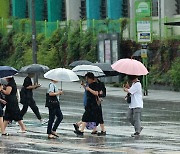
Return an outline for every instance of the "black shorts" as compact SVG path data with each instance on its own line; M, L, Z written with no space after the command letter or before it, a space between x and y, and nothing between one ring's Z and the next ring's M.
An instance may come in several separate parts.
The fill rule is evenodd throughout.
M104 124L103 116L101 104L98 108L97 117L97 122L98 120L97 125L98 126L100 124Z
M12 120L17 121L23 120L22 119L22 118L20 114L20 110L16 109L18 110L7 110L6 108L5 113L4 120L9 121L14 121Z

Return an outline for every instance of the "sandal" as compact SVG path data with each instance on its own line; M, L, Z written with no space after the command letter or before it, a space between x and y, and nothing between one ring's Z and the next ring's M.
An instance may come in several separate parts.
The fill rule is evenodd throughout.
M98 133L97 131L90 132L92 133L90 134L94 135Z
M79 126L76 124L78 123L74 124L73 125L75 129L75 131L78 131L79 130Z
M24 131L20 130L16 133L23 133L21 134L26 133L28 132L25 130Z
M48 136L48 139L56 139L56 137L55 136L51 134L52 135Z
M9 134L8 133L4 133L4 134L1 135L3 136L9 136Z
M56 137L60 137L59 136L57 133L53 133L52 131L52 135Z

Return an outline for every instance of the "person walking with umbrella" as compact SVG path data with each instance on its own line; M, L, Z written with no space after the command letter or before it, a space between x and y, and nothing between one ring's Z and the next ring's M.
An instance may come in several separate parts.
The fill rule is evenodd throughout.
M37 106L35 101L33 97L33 90L34 90L40 87L42 85L38 84L33 85L32 82L31 78L35 77L34 76L34 74L33 73L29 73L27 77L24 79L23 88L20 90L24 90L24 96L22 97L25 97L20 99L24 100L20 102L23 104L23 108L21 110L20 114L22 118L23 118L26 113L28 109L28 107L30 107L36 116L40 121L41 122L42 122L42 118L40 114L39 109Z
M56 131L59 125L63 119L63 115L60 108L60 101L59 103L60 97L59 97L62 93L63 95L62 86L62 82L69 82L78 81L79 79L77 75L71 70L63 68L55 68L57 69L53 69L44 74L44 77L51 80L50 85L49 83L49 88L46 95L46 107L48 107L49 111L49 118L47 130L48 137L49 139L53 139L60 136L56 133ZM61 83L61 90L58 90L56 83L60 81ZM54 121L55 119L55 115L57 118L55 122ZM53 122L54 124L54 126L53 127Z
M142 126L141 128L141 114L143 106L142 90L142 86L139 80L138 81L138 76L146 75L149 73L147 69L142 63L138 61L133 59L125 58L126 59L121 59L116 62L112 65L111 64L112 69L113 69L121 73L128 75L129 79L132 83L132 84L131 88L129 85L123 87L124 91L128 93L127 102L129 103L128 118L131 124L134 126L135 132L132 136L133 137L139 136L143 128Z
M135 133L130 136L134 137L139 136L143 128L142 126L141 128L141 114L143 106L142 91L142 87L140 81L139 81L137 76L133 75L129 75L128 77L131 82L132 82L132 86L130 87L126 86L125 88L124 86L124 91L130 94L131 95L130 98L131 96L131 101L129 105L128 116L127 116L130 123L134 126L135 132Z
M78 135L82 135L84 134L84 130L88 122L93 122L97 123L98 119L97 118L98 105L97 103L98 89L97 81L96 83L95 80L94 74L89 72L86 76L87 76L87 80L89 85L90 86L86 87L87 93L87 103L85 107L85 111L82 118L82 123L81 130L77 129L79 130L74 131L74 133Z
M51 80L51 82L49 84L49 88L47 93L48 97L48 99L46 103L46 107L48 107L49 113L49 118L47 130L48 138L50 139L54 139L59 136L56 132L57 129L59 125L63 119L63 115L61 111L59 102L60 98L59 96L62 94L63 94L63 92L57 88L56 83L59 81ZM57 119L56 118L55 124L54 122L55 118L56 115ZM52 124L54 123L54 125Z
M5 132L4 128L3 117L3 108L7 103L4 99L2 95L2 93L0 93L0 122L1 134L3 135L7 135ZM1 82L0 84L0 91L4 90L3 89L3 86Z
M10 121L14 121L13 120L18 122L21 128L21 133L25 133L26 132L26 128L22 120L22 118L20 114L20 109L18 105L18 102L16 94L17 92L17 87L15 81L13 77L7 77L6 79L8 83L5 89L1 89L1 92L5 95L5 99L7 103L6 106L4 118L4 132L7 126ZM5 134L3 135L7 135L9 134Z

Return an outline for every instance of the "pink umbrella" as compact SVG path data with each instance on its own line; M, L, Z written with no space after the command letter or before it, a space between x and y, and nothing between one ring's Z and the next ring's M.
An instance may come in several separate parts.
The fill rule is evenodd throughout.
M116 62L112 65L111 66L113 70L114 68L114 70L119 72L122 73L129 75L138 75L136 76L147 75L149 73L146 67L140 62L136 60L132 59L131 59L125 58L127 59L121 59Z

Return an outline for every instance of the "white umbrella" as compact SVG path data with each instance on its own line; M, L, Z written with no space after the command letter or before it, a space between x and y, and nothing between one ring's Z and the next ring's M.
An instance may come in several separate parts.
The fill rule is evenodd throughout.
M57 69L53 69L44 74L44 76L45 78L57 81L61 81L61 83L64 82L69 82L78 81L79 79L79 77L71 70L63 68L55 68ZM61 90L62 88L62 83L61 85Z
M97 66L89 65L79 65L75 67L71 70L74 72L79 76L85 76L88 72L92 72L96 78L97 77L105 76L104 72Z

